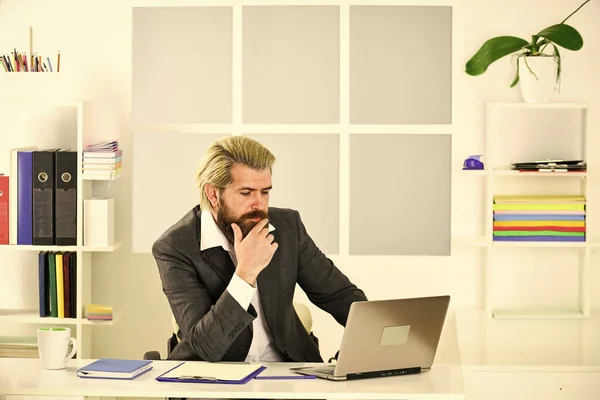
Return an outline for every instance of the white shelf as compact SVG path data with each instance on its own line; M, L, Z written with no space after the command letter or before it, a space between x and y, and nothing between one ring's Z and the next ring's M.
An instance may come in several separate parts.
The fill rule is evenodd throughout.
M122 243L120 242L116 242L112 245L108 246L67 246L45 245L6 245L0 246L0 249L14 250L29 251L42 251L65 252L70 251L99 252L112 252L117 250L121 247Z
M487 176L489 172L490 171L485 169L483 170L471 170L457 169L453 171L458 174L465 175L479 176L480 177Z
M452 243L455 245L478 247L485 247L528 248L584 248L589 245L593 248L600 247L600 241L574 242L552 242L530 241L490 241L484 236L456 236L452 238Z
M492 241L491 246L494 247L522 248L586 248L586 242L558 242L526 241Z
M517 170L505 169L495 169L490 172L494 176L526 177L530 177L559 178L568 178L577 177L579 178L587 176L587 171L581 172L522 172Z
M557 319L561 320L570 319L584 319L585 317L583 313L579 310L545 309L535 310L537 309L493 309L492 312L493 317L497 319L525 319L529 320L534 319Z
M44 317L40 317L38 310L0 310L0 323L41 324L64 325L112 325L117 321L113 314L113 320L109 321L90 321L85 318L66 318Z
M491 107L508 108L514 108L537 109L587 109L590 105L586 103L576 102L560 102L538 103L514 102L491 102L486 104Z
M578 172L523 172L507 168L505 169L498 169L470 170L456 169L454 172L459 174L477 176L481 177L489 175L503 177L503 176L512 177L533 177L540 178L538 177L549 178L584 178L588 176L588 171Z

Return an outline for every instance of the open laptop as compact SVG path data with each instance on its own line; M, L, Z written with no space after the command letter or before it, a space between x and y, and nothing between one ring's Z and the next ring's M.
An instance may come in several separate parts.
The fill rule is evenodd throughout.
M339 353L336 364L306 367L291 368L294 372L305 375L313 375L317 377L336 381L412 374L430 370L433 363L450 301L450 296L442 296L357 302L351 305Z

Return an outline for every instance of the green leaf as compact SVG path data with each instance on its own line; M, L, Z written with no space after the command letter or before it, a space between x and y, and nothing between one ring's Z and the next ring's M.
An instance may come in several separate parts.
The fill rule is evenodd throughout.
M483 74L492 63L505 56L520 50L529 43L524 39L512 36L501 36L487 40L466 64L466 73L470 75L475 76Z
M516 72L514 79L510 86L511 88L515 86L519 81L519 61L520 57L517 57L517 61Z
M571 26L566 24L556 24L545 29L538 33L538 35L547 39L566 49L576 51L582 48L583 44L583 39L577 30Z

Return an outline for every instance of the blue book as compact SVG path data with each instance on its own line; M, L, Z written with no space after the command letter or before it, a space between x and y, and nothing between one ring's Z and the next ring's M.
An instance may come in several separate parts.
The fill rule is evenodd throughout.
M152 360L136 360L114 359L104 358L93 362L84 367L77 370L77 376L84 378L120 379L133 379L142 374L152 369Z

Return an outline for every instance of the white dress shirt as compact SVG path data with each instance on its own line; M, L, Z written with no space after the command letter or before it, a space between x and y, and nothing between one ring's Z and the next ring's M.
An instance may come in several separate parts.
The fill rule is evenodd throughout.
M249 351L245 361L251 362L262 361L283 361L284 359L275 345L269 329L263 316L263 311L259 299L259 290L257 282L255 288L250 285L234 273L228 285L227 290L231 295L240 305L244 310L248 310L250 304L252 304L258 316L253 320L253 337ZM237 266L237 262L234 248L228 241L215 222L211 212L206 210L202 210L201 215L201 222L200 243L201 251L214 247L221 247L227 251L230 255L235 266ZM269 224L269 231L273 231L276 228Z

